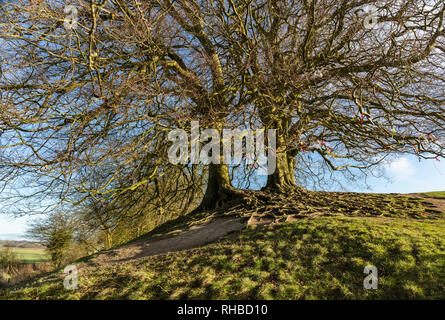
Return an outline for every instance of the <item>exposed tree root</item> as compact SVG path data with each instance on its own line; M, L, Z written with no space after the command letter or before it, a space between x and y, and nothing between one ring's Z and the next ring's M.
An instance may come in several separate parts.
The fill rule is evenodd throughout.
M246 191L242 202L225 210L223 214L236 214L246 217L250 217L250 223L255 224L290 221L305 217L314 217L324 215L399 217L419 219L434 219L445 218L445 213L427 199L412 197L396 194L372 194L345 192L316 192L297 187L284 193L269 192L268 190L256 191Z

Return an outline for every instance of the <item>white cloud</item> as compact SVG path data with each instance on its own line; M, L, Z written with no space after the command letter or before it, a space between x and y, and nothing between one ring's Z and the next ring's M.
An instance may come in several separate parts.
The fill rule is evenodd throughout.
M410 177L414 175L415 171L414 167L407 158L403 157L402 157L390 163L385 166L388 173L396 179L405 179Z

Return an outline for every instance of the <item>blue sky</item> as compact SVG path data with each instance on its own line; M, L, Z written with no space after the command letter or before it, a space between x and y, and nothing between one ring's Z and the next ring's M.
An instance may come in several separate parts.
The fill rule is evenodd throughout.
M389 165L385 165L385 170L391 181L387 181L383 179L371 179L367 181L372 187L372 192L381 193L408 193L434 191L445 191L445 158L439 162L435 160L422 160L419 162L417 157L406 155L397 159ZM37 217L30 217L16 218L0 215L0 239L4 239L19 240L24 238L24 234L30 222ZM357 189L356 192L369 192L369 190L364 190Z
M20 240L25 239L24 233L28 227L31 218L27 217L20 218L16 218L5 216L0 215L0 240Z
M402 156L389 165L385 166L385 170L392 181L388 183L388 182L381 179L372 179L368 181L373 188L373 192L384 193L396 192L397 193L408 193L434 191L445 191L445 159L441 158L441 162L434 160L425 160L423 159L419 162L417 157L413 156Z

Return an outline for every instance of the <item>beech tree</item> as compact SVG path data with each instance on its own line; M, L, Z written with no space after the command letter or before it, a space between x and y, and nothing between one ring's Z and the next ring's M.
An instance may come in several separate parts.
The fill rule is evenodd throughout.
M58 194L61 199L72 201L71 192L85 194L84 198L114 195L153 181L169 164L166 156L168 131L174 128L189 129L191 120L199 120L202 127L218 129L249 125L254 128L278 129L277 170L268 177L266 188L281 192L296 188L300 168L312 166L311 153L328 170L368 170L391 154L410 153L428 159L444 156L444 79L445 53L443 19L445 7L441 0L371 1L347 0L278 1L260 0L151 0L73 1L68 8L63 1L35 0L20 0L4 6L0 22L3 76L0 82L1 97L2 165L10 171L4 182L14 185L20 177L27 177L30 190L26 194ZM212 208L222 201L228 201L242 194L233 187L227 164L210 164L202 208ZM149 153L153 162L151 173L127 188L115 183ZM76 180L79 170L106 166L112 169L104 183L92 189Z

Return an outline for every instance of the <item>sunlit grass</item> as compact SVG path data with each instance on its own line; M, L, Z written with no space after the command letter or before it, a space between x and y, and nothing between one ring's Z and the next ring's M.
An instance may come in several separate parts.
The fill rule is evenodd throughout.
M263 229L248 229L235 238L200 248L116 264L84 269L80 264L79 289L73 293L63 288L63 273L55 274L44 277L24 288L0 292L1 299L207 299L401 299L445 298L445 220L421 221L396 218L336 217L324 217L271 226ZM366 265L375 265L379 270L378 290L365 290L363 286L364 275L363 270Z
M445 191L438 191L434 192L430 192L422 193L422 194L432 198L443 199L445 199Z

